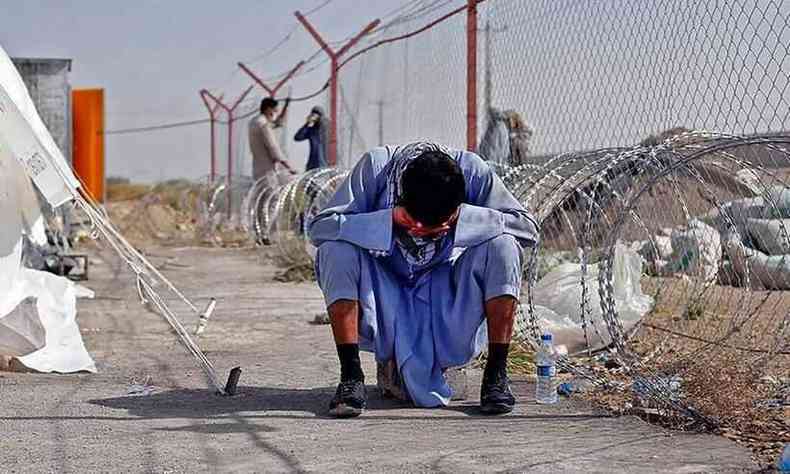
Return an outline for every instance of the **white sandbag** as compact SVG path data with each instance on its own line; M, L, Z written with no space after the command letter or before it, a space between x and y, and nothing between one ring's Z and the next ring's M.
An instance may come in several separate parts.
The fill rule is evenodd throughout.
M753 169L749 168L745 168L737 171L734 176L735 181L745 187L755 195L759 195L762 194L763 186L759 177Z
M773 186L768 188L764 202L764 211L762 217L766 219L786 219L790 218L790 188L782 186Z
M604 347L611 343L611 337L603 320L598 289L599 264L588 265L585 277L590 314L588 316L586 335L581 323L582 281L581 264L565 263L555 268L538 281L532 291L532 297L539 326L554 333L556 344L566 345L570 354L587 349L587 339L592 350ZM620 323L627 332L652 308L653 298L642 293L640 280L642 273L642 258L635 252L624 245L618 243L615 248L613 267L613 280L615 305Z
M723 234L732 232L731 226L734 225L737 231L745 236L747 232L749 218L763 218L765 200L761 197L755 197L736 200L724 203L719 207L713 209L707 213L698 217L699 220L708 225L713 227Z
M691 219L688 224L688 228L684 230L675 230L672 235L671 240L673 251L670 264L666 266L664 271L673 274L679 273L703 278L707 281L715 279L718 273L722 255L721 237L717 230L697 219Z
M790 219L748 219L748 232L757 248L769 255L779 255L790 254Z
M761 187L763 195L756 197L740 199L727 202L703 215L698 217L698 219L724 233L732 233L731 224L735 225L737 232L743 235L748 235L748 219L790 219L790 189L783 186L771 186L769 187Z
M728 234L724 239L725 250L730 259L733 270L741 282L745 282L748 275L750 287L763 288L771 290L790 290L790 254L769 256L762 252L744 245L737 234Z

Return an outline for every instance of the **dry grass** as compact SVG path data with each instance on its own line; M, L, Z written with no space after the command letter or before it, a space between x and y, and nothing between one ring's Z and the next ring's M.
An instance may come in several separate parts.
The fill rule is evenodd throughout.
M109 202L115 202L137 200L142 198L151 192L152 188L151 186L142 184L128 183L121 182L119 183L108 184L106 188L106 200Z
M107 187L107 202L105 207L111 220L128 240L136 246L142 247L152 244L168 246L197 244L196 220L193 209L187 209L189 204L187 188L183 186L158 185L154 186L130 183L116 180L109 183Z
M682 379L682 403L715 422L723 435L750 446L763 464L777 458L782 446L790 441L790 408L767 408L765 401L777 398L778 384L766 382L790 379L790 356L786 346L777 353L768 351L781 345L780 333L785 315L790 311L790 292L767 292L715 285L708 288L690 279L643 277L643 290L657 298L654 308L645 318L643 326L629 343L632 350L642 356L644 366L640 371L645 377L677 375ZM617 397L606 400L610 406L617 403ZM632 400L622 397L618 402L624 404Z

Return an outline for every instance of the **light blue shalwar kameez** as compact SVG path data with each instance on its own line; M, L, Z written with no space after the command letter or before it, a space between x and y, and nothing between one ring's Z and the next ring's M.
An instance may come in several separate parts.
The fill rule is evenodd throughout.
M398 147L379 147L365 154L325 208L310 222L309 235L318 250L316 261L317 278L328 306L339 300L358 300L360 305L359 337L361 349L374 352L379 362L395 359L410 396L417 406L430 407L448 405L452 393L443 376L443 369L466 364L481 351L487 340L484 307L485 301L503 295L520 296L522 270L522 247L534 245L538 238L536 223L481 158L471 152L451 151L466 178L466 198L454 230L442 238L428 264L417 266L408 262L395 242L397 230L393 226L387 176Z

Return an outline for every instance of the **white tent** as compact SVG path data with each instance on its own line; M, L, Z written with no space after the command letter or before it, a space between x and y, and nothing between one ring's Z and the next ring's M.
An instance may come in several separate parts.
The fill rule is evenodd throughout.
M0 196L0 320L0 354L16 356L26 367L43 372L57 372L96 371L95 364L85 348L76 321L76 297L74 284L65 278L21 267L22 234L26 233L31 240L41 243L45 241L43 220L30 178L53 209L71 200L79 184L40 118L19 74L5 51L0 46Z
M184 346L198 361L211 384L221 393L226 393L213 366L177 318L165 300L153 287L160 285L170 290L197 316L198 309L121 236L89 196L80 192L79 183L38 114L21 77L6 52L0 46L0 194L4 194L0 202L0 346L24 345L15 352L28 352L31 345L40 349L19 358L27 367L42 371L68 372L85 370L95 371L94 364L84 347L76 322L75 287L70 281L53 275L22 268L20 260L22 232L26 233L35 241L41 242L44 237L42 220L30 186L31 179L53 209L71 200L91 220L95 233L102 236L137 276L137 287L143 301L152 305L171 326ZM29 301L34 297L36 311L18 312L19 305ZM37 326L43 327L45 336L42 344L41 332Z

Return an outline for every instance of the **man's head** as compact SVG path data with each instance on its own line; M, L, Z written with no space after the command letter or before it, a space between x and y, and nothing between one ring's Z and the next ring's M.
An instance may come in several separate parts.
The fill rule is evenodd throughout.
M269 119L273 119L276 115L277 111L278 103L276 99L269 97L262 99L260 106L260 110L261 114L265 116Z
M401 182L402 194L399 204L403 206L411 216L422 224L428 226L433 226L444 223L453 215L465 198L466 193L464 176L456 161L443 152L434 150L423 153L409 164L403 173Z

